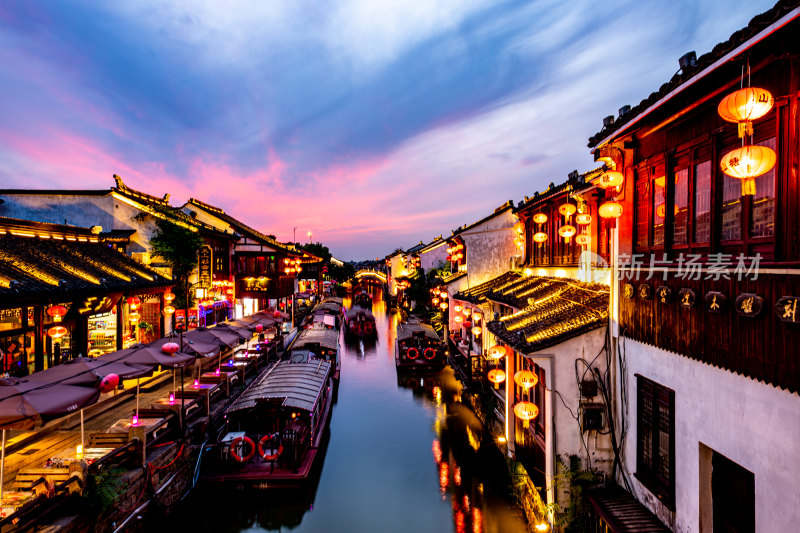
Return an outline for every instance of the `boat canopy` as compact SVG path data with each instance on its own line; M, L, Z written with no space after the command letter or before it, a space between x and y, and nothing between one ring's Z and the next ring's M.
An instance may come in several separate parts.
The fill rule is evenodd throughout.
M306 329L301 331L296 340L292 345L292 349L300 349L307 345L314 344L318 344L325 348L338 351L339 332L331 329Z
M282 400L281 406L312 411L323 392L331 366L330 362L319 360L307 363L292 363L288 361L278 362L275 367L258 381L252 384L227 410L227 414L253 409L260 402L266 400Z
M416 323L410 323L406 324L399 324L397 328L397 340L400 341L414 336L414 334L420 335L420 333L429 339L438 341L439 339L438 335L432 327L426 324Z

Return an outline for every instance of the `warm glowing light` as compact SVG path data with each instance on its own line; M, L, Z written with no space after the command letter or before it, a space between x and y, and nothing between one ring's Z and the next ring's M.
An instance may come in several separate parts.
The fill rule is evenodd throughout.
M774 105L774 99L770 92L764 89L752 87L748 87L736 91L726 96L718 105L718 113L724 121L738 123L738 134L739 138L752 134L752 121L762 117L768 113Z
M173 306L168 305L167 304L162 311L163 314L168 316L174 314L176 310Z
M446 292L442 291L439 294L442 299L446 299L448 296L448 294Z
M166 292L168 293L164 293L163 297L164 299L167 303L171 303L175 298L175 294L174 294L170 292Z
M458 315L454 317L454 321L457 323L462 323L463 321L463 317L459 315Z
M130 313L128 317L129 321L133 323L134 323L138 322L141 318L141 316L138 312L134 311L135 312Z
M559 206L559 212L562 216L567 217L571 216L575 213L577 209L575 205L570 203L566 203Z
M453 308L455 312L461 312L463 308L460 304L455 304Z
M47 333L51 338L55 339L59 339L67 334L67 329L62 326L55 326L48 329Z
M60 322L63 316L67 313L67 309L63 306L59 305L53 305L46 310L47 314L53 318L55 322Z
M600 187L604 189L608 188L617 187L621 186L624 181L624 176L621 172L617 171L608 171L603 174L597 179L595 183Z
M525 227L523 223L521 222L517 222L514 227L515 231L519 234L523 234L525 229Z
M523 273L525 277L529 277L533 275L533 271L529 268L525 268L523 272Z
M526 391L531 388L537 385L538 381L537 375L531 371L527 370L522 370L514 373L514 380L516 384L526 390Z
M443 302L439 304L440 309L445 310L449 307L448 306L447 302Z
M498 443L503 444L505 444L507 441L508 440L504 437L506 436L499 436L497 439Z
M472 314L472 318L473 322L478 323L482 320L482 315L476 312Z
M570 238L574 236L577 232L575 227L571 225L565 225L560 227L558 231L559 235L564 238L566 242L569 242Z
M577 244L582 246L591 244L591 236L587 234L581 234L576 237L576 242Z
M578 225L589 225L591 222L592 218L590 214L586 213L581 213L577 215L575 220Z
M533 219L534 223L539 224L543 224L547 222L548 218L546 214L544 213L538 213L533 216Z
M491 347L487 350L486 355L489 359L499 360L506 356L507 352L507 348L501 345L496 345Z
M541 532L547 532L549 529L549 525L546 523L540 523L535 525L535 527L536 531Z
M439 463L442 461L442 453L439 441L438 440L434 440L432 444L432 450L436 462Z
M437 306L440 302L439 298L433 298L432 300L432 304L435 306Z
M78 444L76 447L76 454L78 458L82 458L84 452L84 448L82 444Z
M506 378L506 373L501 369L493 369L488 372L487 377L489 381L493 383L496 389L500 389L499 388L500 383L504 382Z
M599 216L603 218L619 218L623 211L622 205L616 202L612 201L603 204L599 207L598 212Z
M462 314L463 315L465 319L470 317L472 313L472 310L469 308L464 308Z
M666 214L666 208L665 204L661 203L663 204L658 205L656 209L656 213L658 217L663 218L665 218ZM674 214L678 215L679 211L679 210L678 206L674 206Z
M538 243L544 243L548 238L547 234L543 232L538 232L533 235L533 240Z
M742 196L755 195L755 183L754 178L769 172L774 166L776 162L776 153L769 147L749 145L732 150L722 157L720 165L723 172L730 177L742 180Z
M535 418L539 413L539 409L533 402L523 401L514 405L514 412L517 418L523 420L523 427L526 428L529 426L529 421Z
M475 337L480 336L482 333L482 328L478 326L474 326L471 331Z

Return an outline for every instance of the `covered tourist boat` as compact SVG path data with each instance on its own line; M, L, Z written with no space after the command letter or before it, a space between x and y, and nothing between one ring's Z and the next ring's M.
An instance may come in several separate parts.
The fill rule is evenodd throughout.
M365 290L360 290L355 293L353 297L353 305L366 309L372 309L373 303L372 296Z
M398 369L413 370L440 369L445 366L445 358L442 343L434 329L429 325L421 323L408 323L404 324L398 324L397 329L395 352L396 365Z
M357 306L354 306L348 310L345 316L345 333L346 339L351 340L361 339L366 340L375 340L377 337L377 331L375 318L372 312L368 309Z
M289 361L279 362L254 383L225 411L225 426L218 442L211 447L210 459L204 480L233 483L239 488L266 488L299 486L304 484L311 475L315 464L322 459L323 439L330 420L333 395L333 366L329 361L315 360L308 362L296 363Z
M311 327L316 324L320 324L329 329L334 329L338 331L341 329L344 312L343 299L330 297L324 300L315 306L307 318L305 323L305 327Z
M339 381L341 363L339 355L339 331L322 327L317 322L309 329L301 330L289 347L284 358L296 363L322 360L328 362L332 365L333 379Z

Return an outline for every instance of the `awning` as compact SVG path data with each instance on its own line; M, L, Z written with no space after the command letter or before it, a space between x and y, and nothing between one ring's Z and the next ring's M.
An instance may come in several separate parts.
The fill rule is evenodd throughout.
M319 360L308 363L292 363L288 361L279 362L274 368L259 381L250 386L227 410L228 414L254 408L259 402L267 400L281 400L281 406L312 411L318 399L322 394L331 366L330 362Z

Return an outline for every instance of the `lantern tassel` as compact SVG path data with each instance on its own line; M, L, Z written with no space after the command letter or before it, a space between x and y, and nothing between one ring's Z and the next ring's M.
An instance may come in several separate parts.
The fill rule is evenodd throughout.
M754 196L756 193L756 187L755 178L747 178L740 181L741 182L742 196Z

